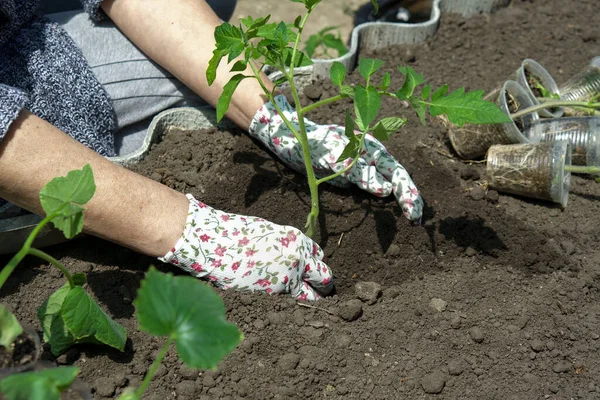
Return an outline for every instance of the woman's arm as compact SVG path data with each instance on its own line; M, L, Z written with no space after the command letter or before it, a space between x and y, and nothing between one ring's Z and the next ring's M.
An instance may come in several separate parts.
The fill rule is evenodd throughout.
M0 197L40 215L44 215L39 199L39 191L54 177L66 175L70 170L82 168L86 164L91 164L97 188L95 195L86 206L84 230L88 233L98 236L148 255L159 257L167 253L180 237L187 217L189 203L185 195L112 163L45 121L24 110L11 125L5 137L0 143Z
M102 8L128 38L134 42L145 54L162 66L211 104L215 106L224 86L232 74L229 73L230 66L222 63L218 71L216 81L209 87L206 78L206 70L215 45L214 30L221 22L204 0L104 0L101 4ZM242 81L233 96L227 116L240 127L247 130L256 112L266 101L259 83L254 79L247 79ZM273 84L263 75L263 80L270 90ZM250 68L246 75L252 75Z

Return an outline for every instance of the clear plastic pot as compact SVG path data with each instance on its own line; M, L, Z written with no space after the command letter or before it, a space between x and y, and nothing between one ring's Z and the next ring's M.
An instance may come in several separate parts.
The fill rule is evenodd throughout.
M490 147L487 157L486 176L489 187L502 192L559 203L564 207L567 203L570 184L570 173L565 170L565 165L569 165L571 161L571 144L567 141L519 144L502 146L498 145Z
M542 119L536 122L529 130L529 137L532 142L549 142L561 140L566 140L570 142L572 147L572 165L593 166L600 166L600 117L565 117L556 119Z
M449 138L457 154L463 159L475 159L483 157L491 146L495 144L512 144L529 142L528 138L523 134L539 117L537 113L531 113L515 121L502 124L468 125L459 128L453 125L445 118L441 118L442 122L448 129ZM495 100L502 111L509 115L521 109L527 108L535 104L522 86L514 81L507 81L500 90L495 91L486 96L487 100Z
M600 94L600 57L595 57L586 68L571 78L560 88L561 98L562 100L573 101L588 101L593 97ZM566 115L582 115L585 113L581 110L568 108L564 110Z
M530 59L525 59L515 74L515 79L527 92L534 104L539 104L538 97L542 97L542 92L534 84L535 80L547 90L553 94L560 95L560 92L555 81L545 68L534 60ZM564 111L560 106L555 109L545 109L539 111L539 116L549 118L557 118L563 115Z

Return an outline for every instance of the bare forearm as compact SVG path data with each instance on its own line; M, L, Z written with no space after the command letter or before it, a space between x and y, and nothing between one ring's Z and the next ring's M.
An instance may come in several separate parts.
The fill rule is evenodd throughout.
M95 195L86 207L84 231L152 256L163 256L181 235L187 214L188 202L185 196L167 187L114 164L84 146L50 124L28 112L24 111L12 125L7 135L0 143L0 196L30 211L43 215L43 210L39 201L39 193L45 184L55 177L66 175L70 170L79 169L89 163L93 170L97 189Z
M131 40L152 59L168 70L180 80L214 106L222 92L223 87L232 75L229 71L230 67L223 62L218 71L216 81L209 87L206 78L206 70L215 45L214 30L221 22L204 0L104 0L102 8L121 30ZM255 113L265 101L262 89L255 79L243 80L234 95L227 116L243 129L247 129ZM263 80L270 91L272 84L263 74ZM252 70L247 70L246 75L252 75Z

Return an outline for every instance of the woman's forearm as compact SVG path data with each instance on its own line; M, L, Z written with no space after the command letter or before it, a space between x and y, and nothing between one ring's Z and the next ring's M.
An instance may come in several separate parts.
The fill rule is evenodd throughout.
M214 30L221 22L205 1L199 0L103 0L102 8L128 38L134 42L145 54L166 69L211 104L215 106L224 86L232 75L229 71L230 67L223 61L218 69L217 80L209 87L206 78L206 70L215 45ZM247 129L255 113L266 101L259 83L254 79L247 79L242 82L233 97L227 116L241 128ZM270 90L272 85L264 75L263 80ZM252 75L252 71L248 70L246 75Z

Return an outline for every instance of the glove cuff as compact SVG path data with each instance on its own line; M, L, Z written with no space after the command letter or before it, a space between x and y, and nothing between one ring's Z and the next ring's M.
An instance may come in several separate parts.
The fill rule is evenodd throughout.
M197 277L202 277L208 275L210 271L205 270L195 262L194 251L191 245L196 239L195 237L198 221L202 220L202 214L210 213L212 208L197 200L190 194L185 194L190 202L188 214L182 235L168 253L162 257L157 258L159 261L172 264L177 266Z

